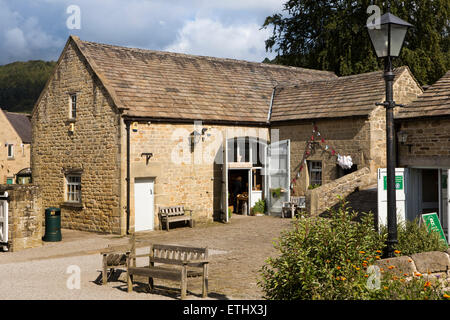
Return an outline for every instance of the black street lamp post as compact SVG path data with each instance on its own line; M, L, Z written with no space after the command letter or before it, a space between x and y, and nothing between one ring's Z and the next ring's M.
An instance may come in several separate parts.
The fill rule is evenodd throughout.
M375 24L367 25L370 38L377 55L380 58L384 58L385 66L384 73L384 77L386 85L386 101L382 103L377 103L377 105L382 105L386 108L387 166L387 215L388 237L386 242L387 246L384 253L384 257L390 257L394 256L394 246L398 243L397 236L396 192L395 185L395 169L396 165L394 117L393 113L394 107L402 105L396 104L393 98L393 82L395 77L392 66L392 58L399 56L407 30L412 25L391 14L389 3L388 6L388 12L379 18L375 20Z

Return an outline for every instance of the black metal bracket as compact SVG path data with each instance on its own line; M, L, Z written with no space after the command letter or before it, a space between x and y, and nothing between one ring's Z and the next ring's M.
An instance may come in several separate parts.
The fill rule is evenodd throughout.
M403 107L405 106L401 104L396 104L394 100L392 103L392 104L386 101L385 102L379 103L375 103L376 106L384 106L386 108Z
M150 159L153 155L152 153L143 153L142 152L141 157L144 156L146 156L146 164L147 166Z

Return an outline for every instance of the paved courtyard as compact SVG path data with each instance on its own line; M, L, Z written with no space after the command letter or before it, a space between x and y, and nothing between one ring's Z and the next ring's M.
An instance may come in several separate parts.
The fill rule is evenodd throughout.
M63 229L63 241L54 243L44 243L44 246L12 253L0 253L0 299L179 299L179 283L155 279L156 292L149 294L145 285L135 284L133 293L127 294L123 274L119 270L106 286L97 285L97 281L101 280L100 273L102 260L99 252L109 244L126 244L129 238L112 235L103 235ZM281 230L290 228L291 220L268 216L256 217L234 215L229 224L215 223L199 225L192 229L188 227L173 228L170 232L162 231L143 232L137 234L137 253L144 253L146 249L140 246L141 239L155 243L200 246L208 246L210 250L209 285L209 299L262 299L262 292L257 285L259 270L267 257L277 255L272 243L279 235ZM67 284L70 274L66 272L70 266L78 266L81 272L80 289L68 289ZM201 299L201 278L188 281L188 299Z

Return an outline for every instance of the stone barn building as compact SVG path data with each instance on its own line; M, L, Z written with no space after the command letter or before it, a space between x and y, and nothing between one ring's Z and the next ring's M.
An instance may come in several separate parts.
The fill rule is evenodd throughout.
M371 184L375 169L383 165L384 159L381 151L385 142L383 112L373 104L383 100L384 88L381 72L340 78L330 72L250 62L128 48L83 41L72 35L66 44L55 69L36 104L32 115L33 137L32 159L33 179L39 187L43 207L62 207L62 227L120 234L143 230L153 230L158 224L158 207L181 205L193 210L194 220L229 219L228 210L236 200L234 186L240 180L240 195L246 197L247 211L260 199L267 199L269 212L279 212L282 201L288 200L292 190L293 194L305 194L311 179L306 168L295 182L297 164L304 153L312 128L316 126L331 145L343 155L351 155L356 166L343 173L336 168L336 153L333 160L328 154L315 153L307 160L322 161L321 184L315 191L342 179L337 186L349 185L345 192L352 193L361 183L352 183L364 175L364 184ZM422 92L406 67L396 70L397 103L407 103ZM279 199L272 199L273 189L282 193ZM318 166L314 166L316 179ZM246 211L238 205L237 210Z
M406 197L406 219L413 219L424 213L437 212L448 240L450 224L449 187L450 171L450 70L441 79L431 86L415 101L400 109L395 119L398 139L398 166L406 168L406 180L409 188Z

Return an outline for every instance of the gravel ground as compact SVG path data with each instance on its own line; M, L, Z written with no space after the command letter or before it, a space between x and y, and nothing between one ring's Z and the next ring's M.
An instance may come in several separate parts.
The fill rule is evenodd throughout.
M63 229L63 242L46 243L41 247L15 252L0 253L0 300L15 299L83 299L91 300L128 299L162 300L169 299L179 299L179 283L155 279L156 293L148 294L146 285L137 283L132 293L127 293L123 273L119 270L115 273L106 286L98 285L95 280L100 280L102 259L99 252L109 244L120 245L128 242L128 238L111 235L103 235ZM154 243L160 243L199 246L208 246L210 250L209 289L209 299L262 299L262 293L257 285L258 271L267 257L276 254L272 242L279 235L280 230L290 227L290 219L282 219L275 217L248 217L235 215L229 224L213 223L192 228L174 228L170 232L157 231L138 233L137 238L138 254L145 252L147 248L139 248L139 240L150 240ZM201 299L201 278L188 280L188 299ZM78 266L80 271L80 289L68 289L67 282L72 283L73 273L68 273L69 266ZM138 259L138 265L146 263Z

